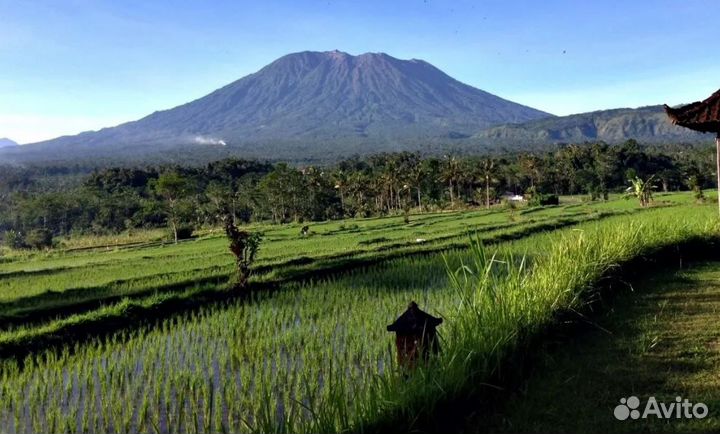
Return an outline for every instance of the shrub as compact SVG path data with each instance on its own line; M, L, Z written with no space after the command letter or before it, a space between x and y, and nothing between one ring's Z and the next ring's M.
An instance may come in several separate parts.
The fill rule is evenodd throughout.
M191 226L180 226L177 230L177 239L180 240L184 240L193 238L194 228Z
M701 203L705 201L705 196L701 186L701 181L699 177L694 175L688 178L687 184L693 192L693 196L697 202Z
M536 193L529 199L528 204L530 206L538 206L555 205L559 205L559 196L552 194L548 194Z
M247 231L239 230L232 221L231 217L227 215L223 218L226 235L230 243L229 247L236 259L236 263L238 271L235 287L239 289L244 289L247 285L247 283L252 272L251 266L254 261L263 236L259 233L252 233Z
M53 238L51 230L46 229L33 229L27 234L25 242L29 246L36 249L40 250L40 249L52 247Z
M3 237L4 245L10 248L16 249L20 249L26 247L25 240L22 233L14 230L9 230L4 233Z

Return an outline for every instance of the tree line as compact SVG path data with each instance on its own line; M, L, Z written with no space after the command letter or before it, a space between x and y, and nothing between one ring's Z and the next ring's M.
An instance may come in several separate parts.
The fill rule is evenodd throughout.
M388 153L345 159L331 166L296 166L232 158L210 163L202 167L173 165L140 168L116 167L98 169L87 175L68 169L9 168L0 172L0 230L4 243L16 247L47 244L54 236L81 233L106 234L141 228L168 227L176 240L190 236L195 228L221 225L229 215L235 225L259 220L284 223L408 213L415 210L432 210L491 205L500 202L506 194L522 194L534 204L553 203L553 197L564 194L584 194L591 200L606 200L609 193L624 191L634 179L652 179L657 190L668 191L706 188L713 186L714 162L711 149L648 149L631 140L620 145L599 143L563 146L550 152L509 154L502 156L424 156L411 152Z

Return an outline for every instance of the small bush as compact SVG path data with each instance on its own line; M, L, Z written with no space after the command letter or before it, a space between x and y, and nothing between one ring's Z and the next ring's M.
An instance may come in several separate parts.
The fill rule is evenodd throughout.
M52 247L53 242L53 238L51 230L46 229L33 229L27 234L25 242L29 246L36 249L40 250L46 248Z
M693 188L693 197L695 198L696 202L701 203L705 202L706 198L702 189L698 187L694 187L696 188Z
M25 240L22 233L14 230L9 230L4 233L3 238L4 245L10 248L15 249L20 249L26 247Z
M538 206L555 205L559 205L559 196L552 194L548 194L536 193L529 199L528 204L530 206Z
M236 278L235 288L240 289L244 289L252 273L251 265L253 264L262 239L262 233L254 233L238 229L228 214L223 218L227 238L230 242L229 248L235 257L238 270L238 274Z
M177 232L178 240L184 240L193 238L194 228L191 226L182 226L178 228Z

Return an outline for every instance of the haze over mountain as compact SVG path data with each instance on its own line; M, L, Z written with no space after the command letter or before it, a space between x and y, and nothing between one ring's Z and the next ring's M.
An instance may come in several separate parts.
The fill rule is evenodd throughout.
M360 153L404 147L409 143L430 142L468 137L487 127L500 124L522 122L552 116L547 113L509 101L457 81L425 61L415 59L401 60L382 53L368 53L356 56L337 51L327 52L302 52L284 56L258 71L194 101L169 110L156 112L142 119L99 131L63 137L23 147L24 152L41 152L46 155L79 152L106 155L167 150L185 146L225 145L243 149L255 156L272 156L283 149L316 149L332 144L337 153Z
M0 148L11 147L18 146L18 144L12 140L8 138L0 138Z

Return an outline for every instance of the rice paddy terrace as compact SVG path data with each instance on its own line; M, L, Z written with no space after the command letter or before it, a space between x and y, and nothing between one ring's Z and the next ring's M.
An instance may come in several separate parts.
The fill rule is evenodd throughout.
M534 335L553 322L558 311L582 310L595 283L618 265L669 247L710 243L717 235L715 210L710 206L692 204L689 194L658 195L655 206L645 210L624 199L517 210L497 209L416 215L406 224L401 216L312 224L308 236L300 235L302 225L254 226L265 233L250 297L236 297L228 287L234 263L224 237L211 233L173 246L153 239L103 240L103 245L75 245L45 253L11 253L0 264L0 432L110 432L114 433L175 432L303 432L378 431L388 427L409 431L428 421L442 405L495 378L501 364L522 348L524 337ZM408 377L398 375L392 338L385 329L411 299L441 318L442 353Z
M234 259L227 249L227 242L223 234L210 234L175 245L160 241L134 242L120 238L104 239L102 244L4 258L0 265L0 323L18 323L45 312L49 314L83 310L97 306L98 302L115 301L123 297L140 297L200 287L222 288L234 271ZM414 215L409 224L405 224L402 217L351 220L310 225L310 236L300 236L302 224L253 227L265 233L256 266L255 282L279 282L305 276L314 277L320 271L341 271L355 266L424 252L429 253L467 246L467 233L477 233L486 243L524 237L529 234L611 216L642 211L629 201L617 200L611 202L575 203L563 206L529 209L512 212L498 209L466 212Z

